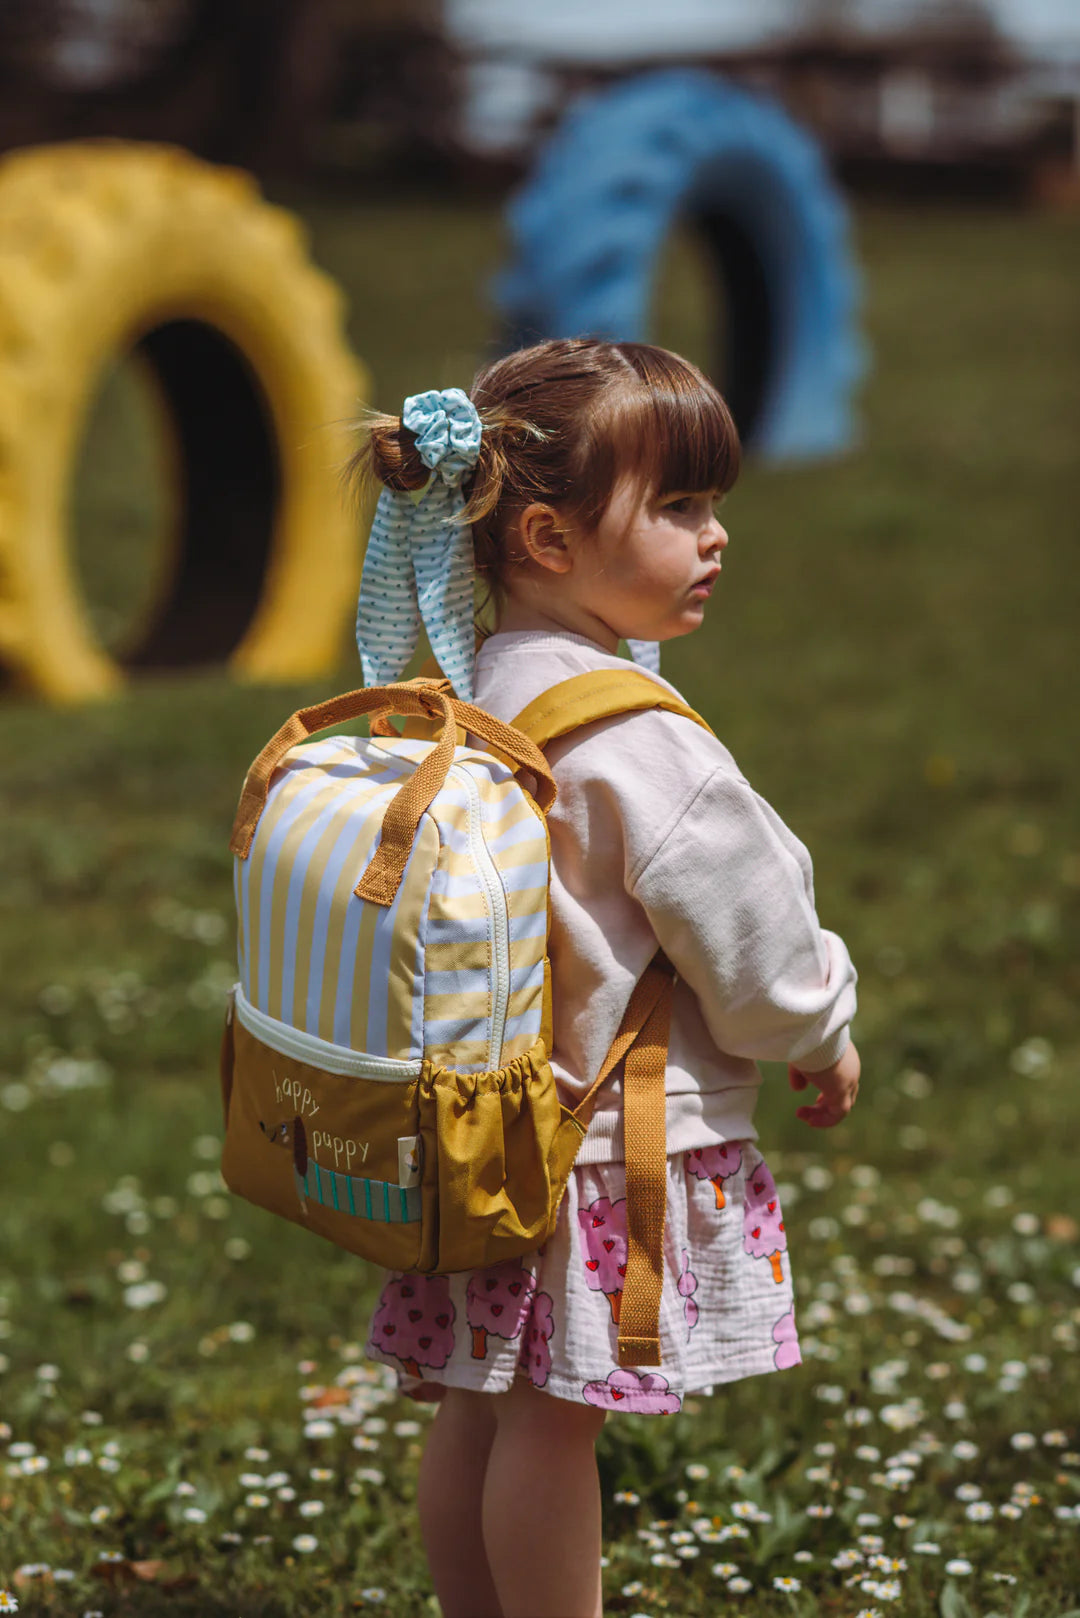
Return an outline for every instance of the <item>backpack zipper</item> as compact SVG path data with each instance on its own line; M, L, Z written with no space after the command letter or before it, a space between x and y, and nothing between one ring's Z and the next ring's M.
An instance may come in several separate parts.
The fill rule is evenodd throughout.
M247 1002L238 983L234 988L231 1002L237 1019L250 1033L279 1054L338 1075L392 1082L404 1082L420 1076L423 1061L394 1059L358 1052L342 1047L272 1018Z
M510 992L510 942L509 913L504 886L483 834L482 811L479 789L467 770L460 766L452 766L450 772L465 785L469 808L468 834L471 854L484 884L492 927L492 1007L490 1023L489 1060L492 1069L500 1068Z

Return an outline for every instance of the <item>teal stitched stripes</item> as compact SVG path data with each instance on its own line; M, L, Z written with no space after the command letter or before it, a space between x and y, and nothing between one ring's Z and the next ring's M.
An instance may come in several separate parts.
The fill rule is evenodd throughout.
M309 1161L306 1175L302 1176L294 1170L298 1194L333 1210L386 1223L417 1223L421 1216L421 1187L404 1188L392 1183L347 1176Z

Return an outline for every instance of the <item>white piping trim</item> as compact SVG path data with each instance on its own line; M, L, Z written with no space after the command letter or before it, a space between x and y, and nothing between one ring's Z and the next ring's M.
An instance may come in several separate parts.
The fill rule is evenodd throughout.
M372 1055L341 1047L269 1016L250 1004L244 996L241 986L238 982L233 988L233 1002L237 1019L252 1035L282 1055L338 1075L390 1082L403 1082L419 1077L423 1065L421 1060L401 1060Z

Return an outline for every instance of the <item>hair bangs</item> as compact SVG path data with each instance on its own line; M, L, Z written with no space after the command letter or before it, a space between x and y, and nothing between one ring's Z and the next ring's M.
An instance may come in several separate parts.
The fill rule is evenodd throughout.
M625 343L616 345L640 381L640 386L621 391L609 430L618 471L638 471L652 496L671 493L728 492L737 480L742 458L737 428L721 393L695 365L670 352L651 345Z

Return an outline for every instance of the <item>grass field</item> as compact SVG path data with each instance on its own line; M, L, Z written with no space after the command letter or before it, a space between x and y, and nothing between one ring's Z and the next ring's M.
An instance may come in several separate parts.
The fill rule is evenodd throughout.
M737 1384L665 1421L627 1417L608 1424L602 1448L610 1614L859 1614L1057 1618L1080 1605L1080 1264L1076 1156L1080 1127L1080 850L1075 663L1080 220L1015 214L869 211L858 220L874 366L865 391L863 445L840 463L798 470L750 469L725 508L732 541L707 627L666 656L666 672L710 718L752 780L814 851L821 919L844 934L859 968L863 1097L848 1124L824 1137L799 1124L781 1071L764 1088L758 1125L786 1206L805 1360L802 1370ZM425 1414L398 1400L360 1353L376 1277L355 1261L222 1195L215 1043L232 959L228 830L243 768L289 710L360 676L352 661L336 681L290 690L242 691L214 673L141 683L119 702L84 712L54 712L14 696L0 704L2 921L0 1365L0 1580L25 1613L328 1616L360 1610L408 1618L435 1613L410 1505ZM481 209L306 205L316 255L350 292L352 336L388 405L415 389L466 382L488 331L476 286L499 257L495 216ZM82 554L100 608L112 573L144 582L157 501L133 390L119 378L104 404L77 491ZM670 266L660 333L700 351L706 310L681 259ZM439 243L437 290L426 246Z

